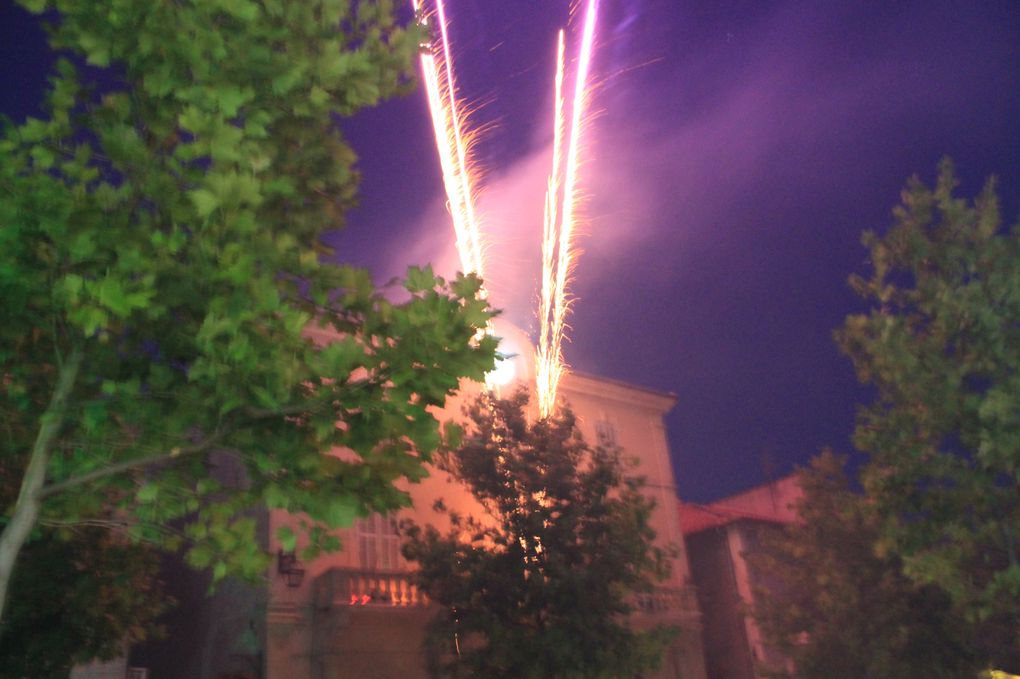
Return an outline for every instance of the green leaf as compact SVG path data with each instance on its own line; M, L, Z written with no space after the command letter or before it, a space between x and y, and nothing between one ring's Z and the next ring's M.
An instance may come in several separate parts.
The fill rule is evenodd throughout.
M276 483L270 483L266 488L263 495L266 506L273 508L287 509L290 504L290 495Z
M157 484L149 482L140 487L136 495L139 502L146 503L153 502L157 497L159 493L159 488Z
M293 552L296 548L296 543L297 539L295 534L291 528L287 526L282 526L277 529L276 536L282 550L286 552Z
M471 299L476 297L480 291L482 286L482 280L473 274L467 275L459 273L456 278L450 285L452 291L459 297L467 299Z
M105 67L109 65L110 61L109 43L103 38L90 33L82 33L79 38L78 43L86 55L86 60L89 64L100 67Z
M105 401L99 400L87 402L83 407L82 420L82 424L86 431L91 432L96 432L106 423L108 410L108 405Z
M464 433L463 427L455 422L451 421L446 421L443 426L443 444L446 449L456 449L462 444Z
M38 169L43 170L49 169L55 163L55 155L47 148L41 145L37 145L32 147L30 154L33 159L35 165Z
M83 289L84 281L82 277L76 274L68 274L62 281L64 290L72 303L76 303Z
M272 93L279 95L284 95L289 93L297 84L300 80L302 75L301 70L297 68L290 68L285 71L274 78L272 82Z
M405 286L409 292L415 293L429 291L438 283L430 265L423 267L413 266L408 268Z
M250 0L222 0L218 5L234 17L248 23L254 22L259 17L259 9L258 5Z
M222 86L216 93L219 107L224 116L231 118L236 116L241 106L250 100L254 94L251 88L243 88L239 86Z
M181 128L195 134L202 132L208 125L208 115L194 105L191 105L186 107L179 117L178 121Z
M116 315L120 317L128 316L133 309L144 307L148 297L145 293L129 293L124 289L123 284L120 280L111 276L107 276L100 282L95 291L99 301Z
M189 551L186 558L189 564L198 569L206 568L210 564L212 557L212 551L210 547L200 543Z
M279 406L279 401L268 388L257 385L251 385L250 389L253 394L258 405L270 411L276 410Z
M49 3L48 0L21 0L21 5L30 12L35 14L39 14L45 11Z
M200 217L208 217L219 205L219 200L216 195L206 189L196 189L189 192L189 197Z
M317 106L322 106L326 104L330 101L330 95L322 88L318 86L314 86L309 93L309 101Z
M243 130L232 125L218 125L209 140L210 155L215 162L222 163L234 162L240 159L242 150L239 146L243 139ZM232 184L228 184L226 188L217 187L213 182L214 177L210 177L210 187L222 198L224 194L232 185L244 180L232 175Z
M143 79L143 86L147 92L155 96L163 96L171 93L175 86L176 82L170 70L169 64L164 64L163 66L145 75Z
M340 528L350 526L353 522L357 515L358 503L354 497L345 495L337 495L326 500L321 514L321 518L325 524L331 528Z

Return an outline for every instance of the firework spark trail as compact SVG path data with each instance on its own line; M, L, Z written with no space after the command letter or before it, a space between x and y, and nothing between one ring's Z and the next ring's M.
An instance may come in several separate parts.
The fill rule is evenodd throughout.
M440 27L441 57L435 51L423 53L420 59L447 198L456 236L456 244L463 272L483 275L483 266L480 228L474 207L475 193L469 142L465 139L462 122L465 117L457 108L456 89L442 0L436 0L437 18ZM422 8L420 0L412 0L412 8L419 14Z
M578 180L582 130L594 40L597 0L588 0L573 86L569 125L564 114L565 39L563 30L558 35L555 92L553 158L545 202L542 247L542 287L539 312L541 328L536 363L536 388L541 416L549 416L554 410L559 381L566 369L562 356L562 347L571 300L567 290L576 261L575 234L577 228ZM470 150L471 135L464 130L465 115L459 110L443 0L435 0L436 16L439 26L439 50L433 47L421 56L421 65L449 207L456 235L456 243L463 270L483 275L481 230L475 208L475 181ZM422 0L410 0L416 13L422 12ZM564 170L564 134L570 131L566 146Z
M428 52L422 53L421 64L448 204L455 232L457 249L463 273L474 273L481 277L485 276L480 222L475 211L476 185L474 167L470 152L473 135L465 131L463 124L467 116L459 111L443 0L436 0L436 17L439 25L441 49L437 52L431 44ZM499 392L498 369L486 374L485 382L488 389ZM477 338L493 332L491 318ZM415 13L422 13L421 0L410 0ZM483 285L479 295L486 298L488 293ZM427 18L423 16L423 24L428 25Z
M570 305L567 288L576 259L576 251L574 241L577 224L577 205L579 198L577 183L580 160L580 139L588 85L588 73L591 62L594 38L597 0L589 0L586 9L570 114L569 139L563 183L562 209L557 228L554 220L552 230L556 232L555 274L543 279L543 305L547 294L552 300L548 315L539 319L543 326L541 336L548 339L545 347L540 344L537 371L540 413L544 416L550 415L554 409L559 380L566 368L562 360L562 344L566 326L565 321ZM543 241L544 250L553 246L551 237ZM548 206L550 200L547 195L547 216L555 214ZM554 173L556 169L558 150L554 150ZM543 251L543 264L546 257L552 257L551 252ZM555 125L563 125L558 116ZM550 192L554 185L550 180Z
M468 229L472 259L476 266L475 271L482 277L481 231L474 207L475 194L471 170L473 165L468 155L468 147L461 129L461 115L458 109L456 99L456 89L446 23L444 6L442 0L436 0L437 12L440 27L444 66L446 75L446 87L449 115L453 133L452 138L456 150L460 188Z
M548 181L545 199L542 248L542 285L539 311L540 325L540 335L538 353L536 360L536 389L541 414L548 417L555 401L555 392L559 377L561 358L558 345L553 345L550 318L553 308L555 264L555 254L557 238L557 208L559 199L562 137L563 133L563 98L562 94L565 52L564 30L558 32L554 100L554 126L552 168Z

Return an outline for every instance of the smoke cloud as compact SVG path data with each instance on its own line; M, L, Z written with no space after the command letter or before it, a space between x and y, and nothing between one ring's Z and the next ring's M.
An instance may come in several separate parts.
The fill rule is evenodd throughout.
M988 173L1000 174L1003 187L1020 186L1017 71L1020 67L1020 26L1009 3L985 3L978 9L919 1L905 4L759 3L698 7L682 3L606 3L596 72L602 73L589 123L583 186L587 224L580 235L567 361L577 369L680 393L669 427L681 489L689 499L704 500L755 481L763 448L780 451L779 474L826 444L848 449L855 402L866 399L849 366L832 347L830 332L858 303L844 284L848 274L863 268L862 230L885 228L906 178L917 172L930 181L940 156L956 158L967 193L973 193ZM488 288L507 319L535 336L543 199L550 161L553 30L548 30L549 53L512 47L526 20L471 50L489 67L513 53L512 77L480 95L498 101L493 130L480 149L488 172L480 205L485 220ZM459 267L439 182L432 198L416 215L406 237L389 249L391 271L429 260L447 276ZM1017 190L1005 195L1004 213L1016 215ZM477 23L498 25L503 9ZM523 96L522 78L537 83ZM461 58L460 69L479 66Z

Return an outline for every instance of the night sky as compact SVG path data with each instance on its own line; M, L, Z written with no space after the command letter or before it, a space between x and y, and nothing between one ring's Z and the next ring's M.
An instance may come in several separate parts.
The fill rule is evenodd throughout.
M587 226L576 278L568 362L578 370L675 393L679 402L667 421L681 497L706 502L786 473L827 445L849 452L855 406L869 397L830 338L846 314L863 308L845 283L849 273L866 271L861 231L886 228L905 181L913 173L931 183L941 156L954 158L965 194L973 195L990 173L999 176L1005 217L1014 223L1020 203L1020 3L931 0L890 3L638 0L602 0L585 182ZM542 195L549 164L555 31L569 20L567 0L446 0L461 95L476 106L475 123L484 129L477 156L486 173L482 206L488 224L490 291L507 319L534 333ZM361 159L361 205L333 239L339 259L371 267L380 283L410 264L434 261L442 274L453 273L452 239L422 91L417 91L343 124ZM0 0L0 111L18 119L37 110L48 57L41 33L29 16Z

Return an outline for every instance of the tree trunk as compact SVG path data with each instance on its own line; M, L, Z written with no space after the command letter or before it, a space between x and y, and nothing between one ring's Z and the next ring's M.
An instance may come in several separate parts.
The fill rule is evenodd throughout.
M53 443L64 422L67 400L77 377L82 358L80 350L75 348L59 371L58 378L50 403L40 419L39 429L23 479L13 514L0 536L0 621L2 621L7 592L16 560L21 549L37 520L41 503L39 492L43 486Z

